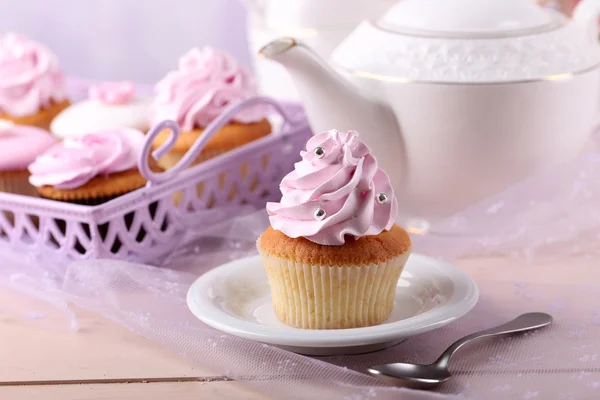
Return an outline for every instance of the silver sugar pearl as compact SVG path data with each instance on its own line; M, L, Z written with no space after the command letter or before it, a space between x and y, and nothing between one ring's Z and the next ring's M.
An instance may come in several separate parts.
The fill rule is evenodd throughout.
M316 220L320 221L324 219L325 219L326 215L326 211L320 208L316 210L315 211L314 216Z
M316 147L313 152L316 158L320 159L324 157L326 152L324 148L320 146L318 147Z
M378 194L377 193L376 199L379 204L384 204L388 202L389 200L388 195L382 192Z

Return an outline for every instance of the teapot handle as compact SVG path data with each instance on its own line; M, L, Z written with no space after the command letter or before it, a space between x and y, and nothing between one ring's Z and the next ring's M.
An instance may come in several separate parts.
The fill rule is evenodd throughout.
M599 27L600 7L600 0L583 0L578 3L573 12L573 22L580 25L589 32L591 38L594 42L598 42L600 33Z

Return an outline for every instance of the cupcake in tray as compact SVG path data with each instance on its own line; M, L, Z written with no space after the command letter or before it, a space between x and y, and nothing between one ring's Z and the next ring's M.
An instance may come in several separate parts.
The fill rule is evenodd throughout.
M41 197L52 200L90 206L99 205L143 187L147 182L138 169L138 158L145 141L144 133L136 129L122 128L87 134L77 137L66 138L38 157L29 167L31 184L36 187ZM102 242L106 239L110 228L108 222L98 226L98 231ZM146 236L146 230L142 225L137 232L127 232L140 243ZM127 231L131 229L134 218L133 210L122 217ZM117 236L109 245L113 253L117 253L122 246L121 238ZM76 250L83 254L87 251L79 240L75 240L74 245ZM150 217L155 217L158 204L154 202L149 205ZM65 234L66 230L64 221L56 220L57 227ZM89 241L92 237L88 225L82 227ZM164 220L159 228L163 231L168 228L168 221ZM150 165L154 171L161 170L157 165Z
M69 105L65 77L59 66L57 57L43 45L15 34L10 33L0 36L0 118L24 125L32 125L47 129L55 116Z
M378 166L368 147L360 141L356 132L339 132L334 130L316 135L308 141L306 151L301 153L302 159L281 183L282 199L279 203L267 203L271 225L258 240L257 245L269 278L276 316L283 322L294 327L309 329L335 329L364 327L382 323L392 314L396 286L411 251L411 241L406 231L394 224L397 213L397 201L388 177Z
M131 128L146 132L149 128L149 113L151 98L136 96L135 87L131 82L123 81L121 82L107 82L90 86L88 99L74 104L62 111L52 122L50 129L55 136L62 138L76 137L86 133L121 128Z
M52 147L35 159L29 167L31 175L29 180L43 198L85 205L97 205L142 187L147 183L137 168L138 157L145 139L143 132L134 129L122 128L84 135L80 137L68 138Z
M203 133L206 126L222 113L228 106L256 95L257 89L254 77L228 54L207 47L202 50L194 48L180 59L178 69L170 73L155 86L155 97L151 109L151 120L152 124L168 119L176 121L182 133L172 150L159 161L161 167L168 169L177 163ZM262 104L242 109L230 123L225 126L210 139L195 163L212 158L271 133L271 125L267 118L267 110ZM169 132L163 131L152 144L155 148L159 147L169 139Z
M30 185L28 181L29 177L28 166L38 156L54 145L57 141L50 133L42 129L31 126L17 125L10 121L0 120L0 192L6 192L34 196L38 195L36 189Z

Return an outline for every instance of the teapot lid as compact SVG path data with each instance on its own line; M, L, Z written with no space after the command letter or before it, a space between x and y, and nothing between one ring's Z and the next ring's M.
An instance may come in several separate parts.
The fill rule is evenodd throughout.
M393 0L288 0L284 1L278 0L263 1L264 5L259 14L270 29L287 32L307 29L314 30L335 30L342 26L348 30L355 26L365 18L375 18L397 2ZM249 3L255 3L260 1L254 0Z
M598 43L598 21L600 5L596 0L584 0L580 2L571 21L555 10L544 9L531 0L402 0L377 21L364 21L336 48L331 57L332 63L355 76L389 82L491 83L564 79L579 73L600 67L600 47Z
M382 28L400 33L421 34L427 36L460 37L474 37L519 34L551 29L560 22L551 13L529 0L403 0L394 6L378 21L378 25Z

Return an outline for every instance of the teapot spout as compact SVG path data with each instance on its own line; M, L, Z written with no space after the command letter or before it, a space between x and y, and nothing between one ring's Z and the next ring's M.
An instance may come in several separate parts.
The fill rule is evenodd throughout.
M332 68L319 56L312 49L292 38L280 38L266 45L260 50L260 54L283 65L291 76L300 95L312 129L317 132L333 129L342 130L355 130L364 135L367 143L374 150L367 137L373 132L378 136L399 137L398 125L393 112L386 104L378 101Z

